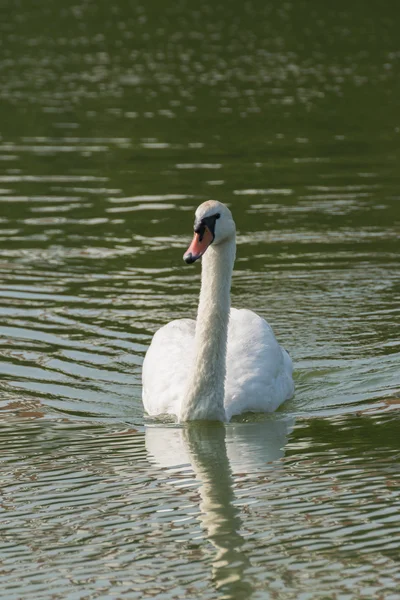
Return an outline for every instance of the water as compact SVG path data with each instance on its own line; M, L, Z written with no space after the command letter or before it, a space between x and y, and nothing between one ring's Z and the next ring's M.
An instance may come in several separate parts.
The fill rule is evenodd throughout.
M0 21L0 320L1 568L0 595L5 598L294 598L398 598L400 533L399 516L399 203L399 93L398 4L338 3L333 10L314 2L267 5L258 1L230 7L186 1L168 7L155 0L138 6L118 0L110 5L88 2L3 5ZM238 226L238 251L232 294L234 306L254 309L268 320L295 363L296 395L274 416L247 416L231 424L181 427L146 419L141 406L141 360L155 330L166 321L195 314L201 270L183 264L182 255L190 240L194 207L210 197L230 204Z

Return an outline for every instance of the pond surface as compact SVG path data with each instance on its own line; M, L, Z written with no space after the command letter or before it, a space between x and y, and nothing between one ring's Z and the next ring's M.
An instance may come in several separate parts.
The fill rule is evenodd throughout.
M337 2L331 10L315 0L267 4L258 0L235 6L208 2L147 3L22 1L0 7L0 419L1 477L0 597L15 599L165 598L300 599L398 598L400 586L400 444L399 249L400 195L400 52L398 3ZM200 279L200 265L186 266L181 259L191 237L194 208L209 197L228 203L238 227L238 247L232 291L233 306L250 308L267 318L295 363L296 396L272 416L249 415L225 426L212 424L181 427L145 418L141 402L141 363L155 329L172 319L195 315Z

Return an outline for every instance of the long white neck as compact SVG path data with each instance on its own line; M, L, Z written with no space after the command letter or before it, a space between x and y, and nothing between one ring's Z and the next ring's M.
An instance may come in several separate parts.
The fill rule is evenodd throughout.
M227 342L230 307L230 293L231 281L236 249L235 237L233 236L226 241L215 246L211 245L202 258L202 273L201 288L196 325L195 342L195 359L181 407L180 421L197 420L225 420L224 399L225 387Z

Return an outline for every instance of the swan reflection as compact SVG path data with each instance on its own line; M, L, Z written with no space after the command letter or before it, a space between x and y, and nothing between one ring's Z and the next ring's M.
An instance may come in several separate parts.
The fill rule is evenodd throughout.
M167 469L171 475L180 471L187 473L188 462L200 484L199 492L200 496L200 520L204 530L206 539L213 545L216 551L212 561L212 578L216 589L224 593L223 598L250 598L252 591L250 579L246 574L250 564L245 547L246 540L241 531L240 509L235 503L235 473L260 474L267 468L267 464L280 459L284 454L284 447L294 422L293 418L283 417L256 423L235 423L226 426L220 423L191 423L181 428L160 426L151 426L146 429L146 446L150 459L163 469Z

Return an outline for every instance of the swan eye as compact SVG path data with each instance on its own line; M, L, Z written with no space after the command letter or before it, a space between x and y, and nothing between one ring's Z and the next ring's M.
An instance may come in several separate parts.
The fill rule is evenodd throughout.
M211 233L214 240L215 234L215 226L216 220L220 218L220 213L217 213L208 217L204 217L200 220L196 220L194 226L194 232L198 234L200 241L202 241L205 231L206 226Z
M194 232L198 234L199 236L200 241L202 241L204 234L206 225L202 222L201 222L197 224L195 222Z

